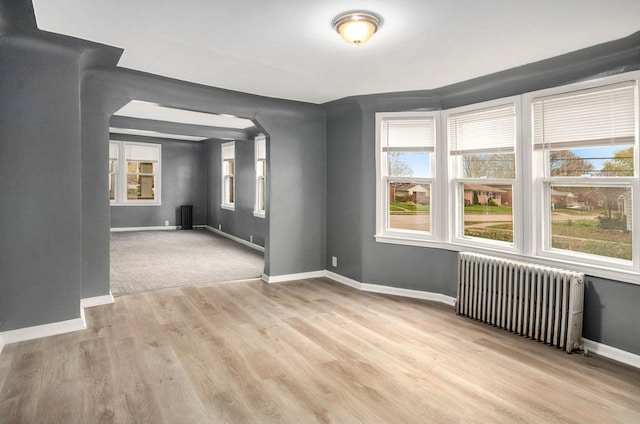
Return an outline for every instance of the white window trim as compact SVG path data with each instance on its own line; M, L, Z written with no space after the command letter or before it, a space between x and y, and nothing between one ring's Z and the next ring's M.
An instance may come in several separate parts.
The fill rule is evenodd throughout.
M539 211L532 218L532 225L537 229L535 237L531 241L525 252L553 263L559 263L590 270L597 276L639 284L640 270L640 261L637 257L640 250L640 216L640 158L638 109L638 92L640 84L640 71L636 71L522 94L523 107L529 113L523 114L523 120L526 124L526 150L532 152L531 163L533 168L531 173L534 192L532 212ZM600 87L636 79L636 130L634 150L634 177L546 177L544 155L544 150L533 150L532 109L533 99ZM630 186L633 200L632 219L634 226L632 237L632 244L636 258L634 262L564 250L546 247L549 221L549 207L545 188L550 183L564 185L626 185Z
M522 133L521 116L522 112L520 96L512 96L450 109L443 111L441 117L444 138L439 141L445 146L446 160L449 166L447 175L440 178L448 182L449 201L447 217L451 218L448 223L447 242L458 245L482 248L485 247L497 251L516 253L521 250L522 242L522 204L521 195L522 185L521 176L522 152L521 145ZM461 178L456 175L456 157L450 154L451 144L448 133L448 122L450 117L454 115L499 107L514 104L516 117L515 129L516 133L516 140L514 148L516 171L515 179L491 178L482 179L478 178ZM513 184L512 195L513 243L464 236L464 211L461 202L463 198L462 185L466 183L476 183L480 181L484 184Z
M226 210L235 211L236 189L236 172L237 164L235 150L235 140L230 142L225 143L221 143L221 202L220 207ZM233 163L234 161L233 170L233 195L232 193L233 202L227 202L226 199L225 178L227 174L225 174L225 168L224 149L229 146L232 146L234 150Z
M626 73L542 90L508 98L516 103L518 141L516 145L516 159L517 175L514 185L514 248L507 248L483 240L479 243L462 242L454 237L455 220L449 218L455 210L452 187L448 142L444 135L449 115L464 108L477 109L493 104L504 103L505 99L499 99L454 109L443 110L436 122L436 141L435 154L438 167L433 169L431 203L432 237L427 239L406 234L385 234L379 230L385 226L386 209L382 199L386 198L380 159L379 117L389 113L376 113L375 147L376 171L376 224L375 241L409 246L432 247L457 251L470 251L492 254L510 259L578 271L592 276L640 285L640 259L636 259L640 250L640 123L636 121L636 138L634 164L635 177L616 178L615 182L631 184L633 204L632 220L634 227L632 240L636 262L630 266L627 261L554 249L545 250L541 248L544 241L543 233L546 219L544 185L549 180L543 177L541 155L533 151L533 137L531 103L534 98L608 85L636 79L636 107L638 111L638 92L640 88L640 70ZM586 181L580 178L567 178L560 181L556 177L552 182L570 185L589 184L603 181L604 177Z
M376 129L375 133L376 137L375 149L376 165L376 227L375 240L379 242L417 246L431 246L439 244L434 243L437 237L439 227L435 224L439 218L438 210L432 206L440 201L437 195L441 192L438 187L438 179L436 179L438 147L434 146L435 154L430 155L430 162L431 176L427 178L421 177L388 177L384 171L385 165L381 159L382 147L382 141L379 129L383 120L387 118L411 118L428 117L434 119L436 144L440 134L440 112L380 112L375 114ZM398 181L404 180L426 184L430 184L430 209L431 229L429 233L418 231L391 229L387 229L387 220L389 207L388 202L387 184L389 180Z
M265 170L265 175L261 178L258 174L258 160L265 160L265 165L267 164L266 145L266 136L260 135L255 138L254 145L254 158L255 180L255 194L253 215L258 218L266 218L266 180L267 176ZM265 189L263 195L265 198L265 208L261 210L259 207L259 193L260 179L262 178L265 182ZM258 156L258 151L259 151L258 147L259 143L264 143L265 147L265 154L264 158Z
M146 143L110 140L109 143L117 146L116 181L115 199L110 201L110 206L161 206L161 193L162 145L155 143ZM154 190L155 200L136 200L127 198L127 169L126 146L137 145L156 148L158 152L154 176Z

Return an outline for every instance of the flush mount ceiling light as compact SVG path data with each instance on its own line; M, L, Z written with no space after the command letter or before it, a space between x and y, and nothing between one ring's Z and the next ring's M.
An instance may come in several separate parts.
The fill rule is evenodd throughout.
M358 45L366 43L376 32L382 23L382 19L378 16L370 12L348 12L337 16L333 21L332 25L345 41L351 44Z

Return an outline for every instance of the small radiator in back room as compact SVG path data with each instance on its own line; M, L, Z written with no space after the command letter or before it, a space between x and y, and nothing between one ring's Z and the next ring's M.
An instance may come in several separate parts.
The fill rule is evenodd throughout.
M458 256L458 293L456 307L457 314L466 316L566 350L569 353L581 347L584 293L584 274L560 269L513 261L501 258L461 251Z
M185 230L192 229L193 206L191 205L182 205L181 208L181 229Z

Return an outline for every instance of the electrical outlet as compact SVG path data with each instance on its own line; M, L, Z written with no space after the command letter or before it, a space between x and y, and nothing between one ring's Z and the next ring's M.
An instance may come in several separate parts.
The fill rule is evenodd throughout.
M165 220L165 226L169 226L169 220Z
M218 230L221 230L222 226L221 228L221 224L218 225Z
M250 235L249 240L250 243L253 243L253 235Z
M338 260L336 256L332 256L332 265L333 267L337 267L338 265Z

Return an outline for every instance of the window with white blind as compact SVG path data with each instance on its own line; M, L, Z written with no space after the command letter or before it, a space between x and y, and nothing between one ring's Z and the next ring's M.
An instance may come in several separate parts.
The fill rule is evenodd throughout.
M452 214L452 239L464 243L491 243L497 247L514 248L514 201L517 197L516 186L517 170L516 152L517 138L516 99L509 99L450 110L444 113L447 124L447 138L449 143Z
M599 277L630 282L640 282L640 234L635 223L640 222L639 71L617 75L436 112L410 112L376 113L376 241L381 242L493 253L514 259L577 270Z
M225 209L235 210L235 142L230 142L221 144L221 156L222 160L221 167L221 179L222 183L221 192L222 197L221 207Z
M161 205L160 175L161 157L161 144L139 143L119 141L110 141L109 148L109 196L112 205Z
M638 238L633 223L638 211L637 134L638 109L636 80L541 95L532 96L531 102L533 148L537 158L536 181L542 198L538 199L542 212L540 225L542 236L537 247L540 254L558 257L575 258L605 265L616 264L621 267L637 268Z
M254 216L264 218L266 210L266 180L267 164L266 159L266 138L263 134L255 138L254 157L255 155L255 195Z
M422 112L405 112L401 113L376 113L377 173L377 230L376 237L379 241L410 240L418 241L433 238L432 224L433 212L432 200L435 190L434 184L437 114Z

